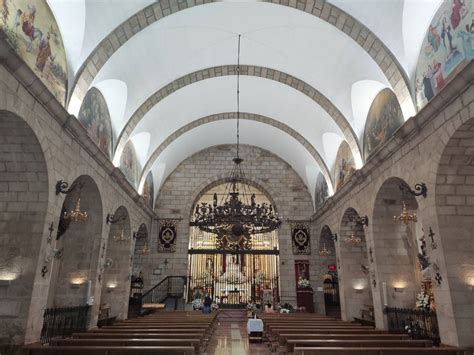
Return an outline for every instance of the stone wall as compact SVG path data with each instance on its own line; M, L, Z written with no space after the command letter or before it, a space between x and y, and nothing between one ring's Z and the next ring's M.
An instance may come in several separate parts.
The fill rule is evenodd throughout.
M157 233L152 231L151 244L152 254L142 257L136 255L134 269L144 271L145 290L156 284L167 275L188 275L188 251L191 213L200 194L218 182L223 182L228 175L232 166L232 159L235 154L235 146L229 145L223 145L210 148L193 155L180 164L164 183L158 195L155 205L155 211L159 218L183 218L178 227L178 235L176 252L171 254L163 253L157 253ZM289 165L273 154L253 146L242 146L240 155L244 160L243 166L247 178L268 195L272 199L279 214L286 220L307 220L313 211L313 206L310 193L298 175ZM294 260L297 258L309 260L310 256L294 256L292 252L290 229L289 223L284 222L279 232L281 292L282 301L296 304ZM163 268L163 263L166 258L169 262L167 269ZM310 265L310 270L316 269L315 265Z
M3 224L0 245L9 244L17 251L27 247L32 256L26 255L32 264L25 267L18 279L9 286L0 287L0 292L8 297L0 299L0 306L5 312L0 313L0 324L7 322L16 337L5 341L18 343L38 341L41 329L44 309L54 303L52 299L68 299L77 292L77 302L85 303L85 288L75 290L61 280L56 293L56 277L60 274L58 264L77 263L83 254L71 252L65 241L63 261L49 257L55 248L61 247L61 239L57 243L55 237L65 194L55 195L56 181L63 180L72 183L78 176L87 176L96 184L99 197L94 208L90 208L91 220L96 219L98 231L89 245L93 255L89 265L92 294L95 300L90 324L96 323L102 285L101 278L104 258L100 257L98 247L106 246L110 226L105 224L105 214L114 212L122 204L130 213L131 231L136 231L142 222L150 226L153 212L120 172L94 144L78 121L61 107L31 70L7 47L2 51L3 63L0 67L0 122L6 121L8 116L14 117L18 124L28 128L17 130L32 131L23 137L15 137L15 129L9 130L0 145L4 147L0 156L0 188L7 199L0 202L0 215L10 221L13 217L4 213L23 212L21 217L15 221L16 233L4 233ZM32 149L18 158L14 146L2 143L20 142L23 149ZM0 338L9 338L12 332L0 328ZM27 232L31 228L28 243L18 235ZM53 228L51 244L47 241L51 223ZM12 298L21 301L21 307L10 303ZM35 162L27 163L28 155L34 155ZM22 177L14 177L9 169L20 169L14 173ZM132 269L127 259L127 276ZM9 157L15 154L15 163L11 164ZM134 246L132 241L128 254L132 255ZM129 287L123 291L124 297L128 297ZM28 178L32 187L38 190L28 190ZM41 271L44 266L47 272L43 278ZM37 170L29 172L29 168Z
M392 235L407 241L408 231L401 229L396 230L388 221L387 215L380 212L382 207L375 201L382 187L389 179L398 178L413 189L416 183L425 182L428 188L427 198L417 197L417 215L426 234L430 227L435 234L434 239L438 248L433 249L429 238L428 252L429 260L437 265L442 279L439 286L436 281L434 289L442 343L453 345L473 345L472 335L474 323L474 298L472 294L472 237L469 233L473 222L470 213L472 209L472 189L470 185L474 172L471 168L473 140L469 128L474 117L474 89L472 85L474 73L474 63L471 62L426 106L416 116L411 118L398 130L390 141L358 171L352 176L348 183L326 202L313 217L314 230L321 230L324 225L328 225L334 233L340 234L343 215L348 208L353 208L361 215L368 215L370 223L365 232L368 248L372 248L374 261L370 270L376 285L371 284L377 327L385 327L381 284L386 281L388 289L393 289L395 273L389 277L382 267L386 261L385 256L393 252L394 244L383 241L383 233L390 227ZM342 278L341 289L351 288L349 280ZM415 238L412 229L410 240ZM402 305L409 304L406 298ZM405 260L409 260L405 250ZM416 304L412 298L412 308ZM338 257L342 260L339 248ZM399 190L396 196L400 200Z

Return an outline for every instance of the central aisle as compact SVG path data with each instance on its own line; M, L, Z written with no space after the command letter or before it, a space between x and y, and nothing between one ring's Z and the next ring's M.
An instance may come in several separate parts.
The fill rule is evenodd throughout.
M215 329L207 348L205 355L270 355L271 353L267 346L262 343L250 343L249 345L246 326L247 324L247 314L245 310L232 310L220 309L218 317L218 325Z

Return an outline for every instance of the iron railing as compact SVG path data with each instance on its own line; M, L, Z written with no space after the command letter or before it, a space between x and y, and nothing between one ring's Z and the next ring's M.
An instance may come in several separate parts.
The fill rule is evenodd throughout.
M395 308L388 307L384 309L387 316L389 331L392 333L402 333L409 334L414 339L425 339L433 341L433 344L437 346L440 344L440 340L438 324L436 314L434 311L427 311L415 309Z
M182 297L184 294L184 289L186 284L187 276L168 276L156 285L151 289L144 293L142 297L141 296L142 305L145 303L161 303L168 297Z
M91 306L85 306L70 307L56 308L49 308L44 311L43 325L40 339L42 344L49 343L52 338L59 337L63 338L68 337L77 332L86 332L89 319Z

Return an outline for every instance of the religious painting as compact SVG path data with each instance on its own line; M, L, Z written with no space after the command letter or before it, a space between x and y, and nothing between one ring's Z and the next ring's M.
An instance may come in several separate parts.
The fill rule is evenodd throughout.
M111 159L113 152L113 137L111 120L107 104L101 92L97 89L93 87L87 93L81 105L78 116L78 119L85 128L92 139L98 146L102 152L104 152Z
M129 182L136 188L138 187L138 181L141 169L139 165L134 145L132 141L128 141L125 146L122 153L120 164L120 168Z
M148 203L151 209L152 208L153 209L154 189L154 184L153 179L152 172L150 171L147 176L144 185L142 195Z
M364 136L364 156L366 160L392 136L399 127L403 124L404 120L400 106L394 93L389 89L384 89L375 97L369 110L366 122Z
M315 196L315 205L316 209L320 208L322 206L329 196L328 190L328 186L326 180L323 175L319 173L316 181Z
M158 239L158 252L164 252L162 253L171 252L175 252L176 250L177 226L176 227L177 222L176 220L169 219L160 221Z
M336 186L336 191L341 187L348 181L350 177L356 170L354 158L351 151L350 147L346 141L343 141L340 146L337 154L335 164L333 169L334 179Z
M293 254L298 255L307 255L311 254L310 239L310 232L309 223L300 222L302 223L291 223L292 236L292 240Z
M16 52L22 59L33 71L62 105L65 106L67 85L67 61L61 34L54 17L46 1L42 0L0 0L0 26L7 36L7 40Z
M473 16L474 0L450 0L448 1L443 1L430 24L426 35L423 42L416 70L416 96L418 109L420 109L437 94L456 73L456 69L462 64L474 59L474 20Z

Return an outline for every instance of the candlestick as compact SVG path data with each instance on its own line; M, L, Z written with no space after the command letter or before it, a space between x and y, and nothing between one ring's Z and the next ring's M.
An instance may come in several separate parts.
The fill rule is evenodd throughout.
M383 299L384 307L387 307L388 305L387 288L386 282L382 282Z

